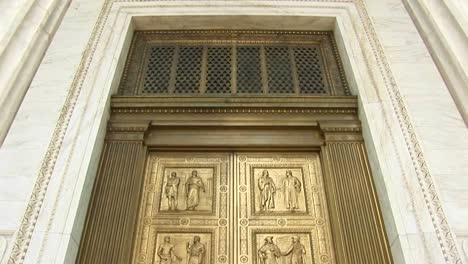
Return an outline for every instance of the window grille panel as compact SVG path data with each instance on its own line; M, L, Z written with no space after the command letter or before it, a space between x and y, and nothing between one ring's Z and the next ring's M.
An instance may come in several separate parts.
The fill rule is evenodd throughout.
M178 60L177 65L175 84L175 93L199 93L200 82L201 76L201 65L202 61L203 47L187 47L183 46L185 47L180 47Z
M231 47L208 47L207 79L206 88L206 93L212 93L216 94L223 93L231 93Z
M168 93L169 82L170 80L171 68L175 47L162 47L154 46L150 48L149 62L147 66L145 75L144 79L142 92L143 94L162 93Z
M262 81L261 72L260 51L260 47L237 47L237 89L238 93L262 93Z
M319 60L319 54L317 48L313 47L302 47L294 49L295 60L297 71L300 92L304 94L326 94L325 85L323 80L322 73L321 64Z
M138 95L149 96L182 96L186 95L213 96L251 96L337 96L350 95L334 41L332 32L247 31L237 30L225 31L221 30L211 31L198 30L189 31L137 31L132 45L119 89L119 94L126 96Z
M291 65L289 51L289 47L266 47L265 49L266 61L268 77L268 85L270 93L294 93L293 83L291 71Z

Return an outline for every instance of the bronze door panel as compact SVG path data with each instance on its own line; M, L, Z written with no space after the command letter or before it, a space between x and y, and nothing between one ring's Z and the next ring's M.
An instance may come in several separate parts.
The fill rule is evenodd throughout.
M236 255L240 255L238 263L253 263L257 264L280 263L335 263L325 196L320 165L319 155L315 153L237 153L235 157L235 171L238 189L238 200L239 206L236 206L238 219Z
M231 164L231 155L226 153L175 153L171 154L155 153L149 155L138 224L134 263L205 263L227 262L232 231L230 229L232 220L229 203L231 193L229 189L232 185Z
M256 263L260 264L279 263L335 263L319 158L318 154L264 153L208 153L153 153L149 155L138 224L134 262L139 263L188 263L192 264L225 263Z

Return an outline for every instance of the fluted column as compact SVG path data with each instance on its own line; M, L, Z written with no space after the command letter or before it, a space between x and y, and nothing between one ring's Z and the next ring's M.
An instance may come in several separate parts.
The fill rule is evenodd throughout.
M360 129L358 125L345 126L338 126L332 124L321 124L325 137L325 144L322 148L322 154L324 162L326 188L330 209L330 215L337 259L337 263L347 263L351 264L364 263L393 263L381 213Z
M146 154L146 148L143 142L145 127L122 128L111 127L108 132L107 139L101 157L100 165L94 186L91 202L88 209L85 227L76 263L131 263L133 237L135 230L138 212L138 204L144 175L143 171Z

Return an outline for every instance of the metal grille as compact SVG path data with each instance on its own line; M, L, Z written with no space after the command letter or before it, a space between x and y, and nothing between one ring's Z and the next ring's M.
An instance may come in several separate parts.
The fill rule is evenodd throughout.
M294 93L293 83L291 71L291 65L289 51L289 47L266 47L265 50L266 56L266 60L268 76L268 85L270 93Z
M207 72L206 93L231 93L231 47L209 47L208 50Z
M198 93L200 85L203 48L204 47L180 47L176 73L175 84L175 93Z
M262 93L262 79L261 75L260 52L260 47L238 47L237 50L237 91L240 93Z
M304 94L326 94L325 85L323 81L322 73L321 64L319 60L319 54L317 48L311 47L302 47L298 48L295 48L294 51L295 64L297 69L299 88L300 92Z
M134 95L153 96L227 96L236 94L240 96L311 96L335 95L350 95L331 32L311 32L253 31L145 31L136 33L123 75L119 90L119 95L130 96Z
M142 93L146 94L157 93L169 93L168 89L169 85L171 69L172 59L175 48L173 47L162 47L154 46L156 47L151 47L150 52L149 61L146 70L143 86Z
M262 46L234 47L207 47L205 53L203 46L183 46L179 47L153 46L150 50L146 69L143 81L142 94L165 94L169 93L190 94L204 92L208 94L228 94L233 92L232 84L236 85L237 93L264 93L264 86L270 94L294 94L298 91L302 94L327 94L327 89L324 81L319 49L311 47L263 46L264 56L263 62L266 66L262 68ZM236 71L236 81L231 80L234 66ZM235 53L235 65L231 59ZM175 84L171 85L171 74L173 80Z

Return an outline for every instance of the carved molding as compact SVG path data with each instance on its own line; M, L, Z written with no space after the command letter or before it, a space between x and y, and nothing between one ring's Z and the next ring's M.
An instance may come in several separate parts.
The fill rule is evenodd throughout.
M106 135L106 140L123 141L138 141L142 142L144 140L145 134L148 130L150 121L145 122L109 122L107 130L108 132Z
M359 121L320 121L319 124L320 129L324 136L325 142L329 142L340 141L340 142L347 141L357 142L363 141L361 125Z
M230 113L255 114L259 114L302 113L327 114L356 114L356 109L350 109L334 108L330 109L308 108L282 109L274 108L175 108L153 107L151 108L122 108L112 109L113 113L157 113L163 113L174 114L187 113L208 114L219 113L223 114Z
M132 133L137 132L135 133L142 132L146 132L148 128L149 124L149 122L124 122L126 123L120 122L109 122L108 127L108 131L111 132L125 132Z
M114 96L113 95L111 105L112 110L118 112L123 111L127 112L136 111L162 111L152 109L166 109L170 112L172 108L206 108L215 109L221 107L228 109L230 108L237 109L248 109L277 108L287 109L285 108L298 109L304 108L315 109L324 109L322 110L333 109L352 110L356 113L358 100L356 96L303 97L287 96L268 97L258 96L232 97L217 98L215 97L193 97L185 96L175 97L169 96L147 97L136 97Z
M354 120L348 121L342 120L338 120L340 121L320 121L319 124L320 129L325 133L334 133L361 132L361 126L360 121Z
M457 248L455 237L450 227L439 196L436 185L427 165L421 146L417 138L415 129L408 112L406 104L402 96L382 46L363 2L358 0L356 2L360 14L365 21L364 26L368 35L369 39L374 47L374 54L379 64L385 83L388 88L387 91L390 97L393 109L397 116L399 124L405 139L406 145L411 157L425 201L426 205L431 216L431 220L437 235L438 242L445 259L447 263L451 263L462 264L461 258Z

